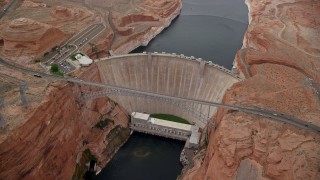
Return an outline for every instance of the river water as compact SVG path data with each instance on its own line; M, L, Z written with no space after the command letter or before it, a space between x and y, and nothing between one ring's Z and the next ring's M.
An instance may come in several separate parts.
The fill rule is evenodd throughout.
M140 133L134 132L130 138L127 142L117 153L113 158L101 172L96 179L103 180L103 179L112 180L171 180L175 179L180 172L182 167L179 161L180 154L184 146L184 142L165 138L161 137L148 135Z
M140 52L144 51L151 52L168 52L193 56L207 60L231 69L234 58L237 50L241 48L244 33L247 27L248 21L247 15L248 10L243 0L183 0L183 6L181 15L172 22L171 26L162 32L145 47L140 47L132 52ZM96 179L117 180L174 180L180 174L182 167L179 162L179 158L184 142L138 133L133 133L127 142L117 153L96 178Z

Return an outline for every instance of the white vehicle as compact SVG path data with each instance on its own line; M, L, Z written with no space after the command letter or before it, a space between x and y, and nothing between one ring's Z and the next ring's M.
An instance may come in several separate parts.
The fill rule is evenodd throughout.
M36 73L37 74L33 74L33 76L40 78L42 78L42 76L40 74Z

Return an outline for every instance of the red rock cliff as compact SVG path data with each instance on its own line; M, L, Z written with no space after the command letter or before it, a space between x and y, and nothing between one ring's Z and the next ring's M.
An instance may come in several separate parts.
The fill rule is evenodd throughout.
M240 72L247 79L234 85L224 96L224 103L260 107L277 111L320 125L320 98L319 94L320 74L320 42L319 38L320 20L320 2L312 0L294 0L276 1L268 0L258 1L248 0L249 14L250 23L244 39L243 48L238 52L236 62ZM219 110L213 119L218 125L217 130L209 135L209 141L204 161L196 160L196 165L184 174L184 179L277 179L281 180L304 179L317 180L320 176L320 134L270 119L234 111Z
M118 147L110 147L106 148L105 139L110 130L119 125L123 127L127 127L128 119L126 111L112 101L105 98L101 98L89 101L83 104L79 103L79 97L81 93L100 90L99 89L85 86L81 87L74 84L68 84L52 83L47 90L47 95L38 107L30 112L31 114L25 124L11 132L6 140L0 144L0 179L70 179L75 169L77 163L79 163L82 152L87 148L100 160L99 165L103 166L107 162ZM82 76L83 79L94 81L100 81L98 70L93 64ZM108 119L113 122L105 128L101 129L94 127L101 119Z

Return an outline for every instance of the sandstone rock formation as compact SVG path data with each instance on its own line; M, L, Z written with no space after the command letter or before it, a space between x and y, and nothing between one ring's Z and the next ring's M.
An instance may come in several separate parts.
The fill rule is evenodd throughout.
M231 104L260 107L286 114L320 125L320 98L319 93L320 75L319 32L320 24L319 17L320 2L312 0L293 0L277 1L267 0L259 1L247 0L250 24L245 35L243 47L236 56L236 63L241 74L248 79L234 85L224 96L224 103ZM214 120L218 125L216 132L210 134L210 139L204 161L201 167L194 167L185 174L184 179L242 179L242 173L251 173L250 168L256 172L255 179L277 179L281 180L304 179L317 180L320 176L320 134L306 129L302 129L270 119L234 111L219 110Z
M112 128L118 125L126 128L128 120L127 113L119 106L106 98L100 98L96 100L89 101L82 104L77 100L82 93L98 90L97 88L82 86L71 84L51 83L46 89L47 96L38 104L37 108L31 108L25 112L20 111L26 120L26 123L9 133L5 141L0 144L0 179L70 179L82 153L85 149L89 148L93 154L97 156L100 161L99 165L103 166L111 157L119 147L106 145L106 137ZM100 81L99 75L96 66L92 66L81 78L93 81ZM106 118L110 119L113 123L102 130L94 127L99 121ZM6 119L10 114L4 113Z
M7 13L5 17L0 20L0 31L5 31L6 27L11 19L24 18L32 19L39 22L44 23L58 29L71 36L92 24L102 23L106 26L105 30L82 49L86 53L93 58L100 58L110 55L110 49L115 54L124 54L129 52L142 45L147 45L149 41L162 31L165 27L169 26L171 22L180 12L182 5L181 0L166 0L152 1L148 0L136 1L125 0L121 1L105 0L68 1L52 1L48 0L40 1L33 1L29 0L23 2L19 7ZM17 57L26 56L30 58L32 53L35 55L40 55L40 52L32 50L22 51L16 52L13 50L15 45L13 43L10 47L0 53L12 61L18 62ZM4 39L0 39L0 50L4 43ZM45 43L42 47L48 50L50 49ZM27 46L24 42L21 46ZM56 41L55 45L60 45ZM42 53L46 52L43 49Z
M0 8L2 9L8 4L9 0L4 0L0 1Z
M78 100L81 93L99 90L95 88L70 84L42 82L45 85L33 86L27 92L27 98L32 104L27 108L22 107L19 103L18 89L13 87L3 78L5 88L0 88L0 92L5 92L5 105L0 111L8 124L8 131L0 133L0 179L8 178L15 179L67 179L71 178L77 164L81 162L81 154L87 147L99 160L98 165L103 166L107 163L119 147L120 143L112 143L107 137L113 129L120 126L127 127L128 117L126 111L116 103L107 98L102 98L81 104ZM100 23L103 18L107 27L105 31L85 49L95 55L107 55L106 51L112 48L112 44L116 42L115 49L120 53L125 53L141 45L141 40L144 45L163 29L170 24L171 20L179 14L181 7L181 0L159 2L156 7L150 6L142 9L138 9L135 5L126 10L126 14L115 15L115 18L134 19L118 27L119 32L111 27L108 16L104 16L99 3L95 10L99 12L99 17L94 15L87 9L78 7L84 5L76 1L55 2L49 6L31 1L26 1L18 8L9 13L1 20L0 29L1 33L0 44L1 54L15 61L22 56L40 55L65 40L68 34L73 34L93 23ZM93 81L101 81L95 65L89 68L73 73L74 76ZM107 118L113 122L102 130L94 127L99 121ZM123 10L122 5L130 4L116 1L117 5L113 6L110 2L106 4L112 11ZM25 74L5 70L6 75L24 77ZM132 32L121 34L120 28L132 28ZM148 12L155 7L159 9L154 11L162 14ZM30 66L23 61L24 66ZM0 66L1 73L4 67ZM152 17L150 23L148 17ZM87 1L83 1L85 6ZM87 4L86 8L90 8Z
M43 3L37 3L29 0L25 0L25 2L24 0L21 6L22 7L30 7L34 8L41 7L47 7L47 4Z
M83 9L79 8L70 8L62 6L55 6L51 12L52 17L62 20L71 20L80 21L85 18L93 15L92 13Z
M163 29L170 25L171 21L178 16L181 10L182 6L181 0L164 0L155 2L155 1L146 0L139 2L133 3L132 8L141 9L140 13L120 13L114 12L112 17L116 32L116 38L111 48L114 54L123 54L128 53L141 45L146 46L150 40L160 33Z
M8 55L13 54L18 54L22 51L26 54L36 55L37 56L41 55L45 52L48 51L57 44L60 43L66 39L66 34L59 30L49 25L35 21L31 19L23 18L18 18L20 19L15 19L11 21L8 25L1 33L3 44L3 53Z

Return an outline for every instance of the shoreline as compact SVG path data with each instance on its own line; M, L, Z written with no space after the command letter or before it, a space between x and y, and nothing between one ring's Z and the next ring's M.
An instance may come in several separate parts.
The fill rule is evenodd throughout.
M129 41L118 48L113 50L113 54L116 55L127 54L134 50L135 49L141 46L147 46L152 39L154 38L163 31L163 30L171 25L172 21L180 15L182 7L182 1L180 1L179 5L176 9L172 14L172 15L165 19L165 24L162 26L157 27L153 27L147 32L142 36L141 36L136 39Z

